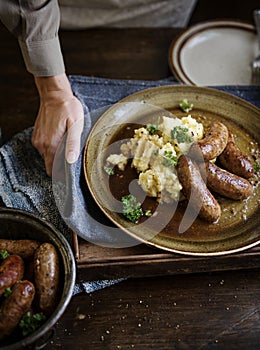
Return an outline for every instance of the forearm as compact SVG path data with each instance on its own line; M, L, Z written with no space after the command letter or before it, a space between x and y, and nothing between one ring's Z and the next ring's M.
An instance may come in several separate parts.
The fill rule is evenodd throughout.
M74 96L68 79L66 75L58 37L59 19L59 10L57 0L0 0L0 15L3 22L8 28L18 39L24 58L27 69L34 75L35 83L39 93L40 99L40 108L34 126L34 130L32 138L32 143L44 159L47 174L51 176L53 163L56 152L66 134L66 159L70 164L76 161L80 152L80 137L84 123L84 114L81 102Z
M41 99L47 100L46 99L58 101L63 102L67 100L73 96L73 95L69 81L65 73L59 75L48 77L35 77L35 83Z
M58 34L60 19L59 9L57 0L30 0L26 1L18 0L4 0L0 2L0 17L2 21L6 26L18 39L27 70L35 76L53 76L62 74L65 70Z

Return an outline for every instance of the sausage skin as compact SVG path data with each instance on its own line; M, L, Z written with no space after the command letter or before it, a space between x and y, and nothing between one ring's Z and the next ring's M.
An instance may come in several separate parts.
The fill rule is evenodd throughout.
M189 156L193 159L199 160L199 158L206 160L211 160L215 158L221 154L225 148L227 144L228 138L228 130L226 126L220 122L213 122L209 127L205 134L205 137L197 142L193 143L189 151Z
M59 258L56 249L52 244L48 243L43 243L36 251L34 255L34 277L36 293L36 302L39 309L41 311L46 315L50 315L56 307L57 303L58 296L59 290Z
M219 155L218 159L220 163L221 166L228 171L232 173L242 177L246 179L248 179L254 175L254 167L252 163L248 157L242 153L236 144L233 136L231 132L229 131L228 141L226 146L223 152Z
M230 198L236 200L242 200L247 198L252 194L253 190L252 186L249 181L243 178L229 172L225 170L210 162L206 162L205 165L207 181L207 185L210 190L219 194L225 197Z
M33 257L35 251L39 246L40 244L41 243L35 240L24 239L12 240L4 239L0 239L0 250L7 250L9 254L20 255L23 259L27 260Z
M190 202L193 208L198 211L199 216L203 219L211 223L215 222L219 219L221 214L221 210L220 205L208 189L200 174L200 170L196 163L192 161L189 157L182 155L178 161L177 168L177 172L179 180L183 188L182 190L184 195Z
M6 288L12 287L18 280L22 279L24 272L24 264L23 260L20 256L16 255L9 255L2 263L0 266L0 295L1 295L5 292Z
M0 339L11 334L18 324L22 316L30 309L35 293L34 285L30 281L25 280L19 281L13 286L12 292L9 297L5 299L1 307L0 322Z

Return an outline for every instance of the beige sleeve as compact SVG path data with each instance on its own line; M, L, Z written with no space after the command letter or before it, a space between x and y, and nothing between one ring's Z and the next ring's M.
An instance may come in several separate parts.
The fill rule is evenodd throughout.
M60 14L57 0L29 0L25 1L19 0L6 0L0 2L0 18L4 24L18 39L27 70L35 76L51 76L64 73L65 69L58 34L60 19Z

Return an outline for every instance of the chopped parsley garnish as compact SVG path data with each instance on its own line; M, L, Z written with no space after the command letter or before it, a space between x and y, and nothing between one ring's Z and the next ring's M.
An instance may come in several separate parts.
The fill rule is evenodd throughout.
M104 167L104 171L109 175L114 175L115 172L113 167L105 166Z
M22 332L22 334L24 337L32 333L40 327L46 319L46 316L42 313L37 313L32 315L29 311L26 313L25 313L19 323L19 326Z
M260 169L260 167L258 163L254 163L254 169L257 173Z
M146 128L151 135L153 135L157 133L158 133L159 130L158 125L159 124L150 124L150 123L146 125Z
M188 133L188 128L180 126L175 126L171 131L171 138L175 140L179 143L189 143L193 141L189 134Z
M163 160L162 164L167 167L174 166L176 166L178 161L178 158L174 155L172 151L165 151L163 156Z
M193 106L193 104L188 102L188 101L186 98L182 100L179 105L180 107L183 111L188 113L188 112L192 110Z
M145 211L145 216L149 217L152 216L152 211L149 209Z
M136 197L130 194L129 195L123 196L121 199L121 200L123 204L123 210L122 212L125 217L130 221L136 223L143 214L143 209L142 211L141 203L137 201Z
M4 294L2 295L6 298L11 295L12 291L10 287L6 288Z
M0 250L0 259L4 260L5 259L10 255L7 250Z

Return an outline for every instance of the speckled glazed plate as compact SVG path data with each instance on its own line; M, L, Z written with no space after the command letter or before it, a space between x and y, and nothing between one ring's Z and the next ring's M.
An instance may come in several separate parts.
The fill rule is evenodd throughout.
M249 23L232 20L216 20L214 21L208 21L197 24L183 31L171 44L168 57L171 70L178 80L187 84L202 86L229 85L250 85L251 77L251 64L257 52L257 38L254 27Z
M170 114L179 117L188 115L180 110L179 104L182 99L186 98L195 105L190 115L204 123L213 120L220 120L231 129L241 150L248 154L254 153L258 157L258 145L260 141L260 110L254 106L241 99L215 89L191 86L174 85L176 86L162 86L141 91L129 96L111 107L102 115L94 126L87 140L84 152L84 166L85 178L93 198L101 209L114 224L128 235L148 245L172 252L193 255L221 255L240 251L254 246L260 243L260 217L259 198L260 186L254 186L254 194L246 201L234 201L218 197L222 210L222 216L217 224L209 224L198 218L182 233L179 228L186 209L186 202L180 202L177 207L166 205L158 205L156 218L155 222L149 218L139 224L135 224L128 222L116 207L122 195L127 194L134 181L125 179L121 174L109 176L104 171L105 160L108 154L119 152L120 139L127 139L132 136L132 125L139 124L143 125L158 120L158 116ZM115 201L115 206L109 206Z

